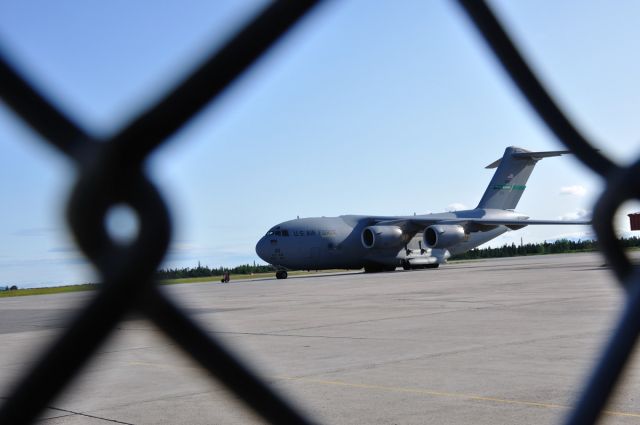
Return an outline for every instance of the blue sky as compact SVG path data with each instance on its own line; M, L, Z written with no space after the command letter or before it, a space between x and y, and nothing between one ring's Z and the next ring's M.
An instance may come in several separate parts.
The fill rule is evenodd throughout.
M296 217L354 214L406 214L444 211L454 205L475 206L492 175L483 167L501 156L506 146L515 145L536 151L562 148L524 102L457 5L448 1L352 1L325 3L266 55L216 102L206 108L149 159L147 169L169 203L175 223L174 237L166 266L190 266L199 262L212 266L230 266L258 260L253 249L256 240L273 224ZM7 1L0 3L0 43L16 63L52 100L89 131L102 137L114 132L190 70L210 45L218 45L263 5L264 1L160 1L155 3L119 1L88 2ZM628 164L639 152L640 63L637 58L639 2L543 1L491 2L545 83L584 132L617 161ZM44 143L0 102L0 195L0 284L32 285L74 283L96 279L67 234L63 208L76 174L70 162ZM573 157L546 159L535 169L518 209L536 218L576 217L588 212L602 187L600 181ZM536 242L566 235L583 236L586 229L539 227L509 233L493 241L493 246L514 241ZM640 209L636 204L626 204L621 213Z

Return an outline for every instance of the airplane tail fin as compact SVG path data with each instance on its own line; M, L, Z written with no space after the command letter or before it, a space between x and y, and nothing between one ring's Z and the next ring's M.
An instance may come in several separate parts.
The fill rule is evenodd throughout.
M521 148L512 146L506 148L505 152L502 158L488 165L487 169L497 168L491 181L477 207L478 208L507 209L514 209L521 197L526 187L526 183L537 162L541 159L571 153L570 151L531 152Z

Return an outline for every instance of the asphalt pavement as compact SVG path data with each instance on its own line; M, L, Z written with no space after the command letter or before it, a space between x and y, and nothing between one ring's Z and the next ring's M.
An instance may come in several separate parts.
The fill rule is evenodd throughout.
M220 285L219 281L163 287L202 326L228 343L272 385L320 423L351 424L527 424L560 423L579 392L618 315L625 297L598 253L508 258L449 264L438 269L372 274L353 272L315 276L249 280ZM117 330L67 390L47 410L39 423L49 425L76 424L229 424L261 422L207 375L147 320L133 316L118 325ZM12 385L42 349L66 327L69 319L93 294L89 292L0 299L0 395L6 397ZM635 360L627 370L625 382L610 405L602 423L640 423L640 373Z

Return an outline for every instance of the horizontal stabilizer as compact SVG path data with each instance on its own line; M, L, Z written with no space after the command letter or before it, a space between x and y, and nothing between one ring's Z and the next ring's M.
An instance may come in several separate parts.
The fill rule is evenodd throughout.
M521 159L528 159L536 161L543 158L559 156L566 154L570 154L572 152L566 150L562 151L555 151L533 152L517 152L511 153L511 157ZM500 158L484 168L491 169L496 168L500 165L502 158Z

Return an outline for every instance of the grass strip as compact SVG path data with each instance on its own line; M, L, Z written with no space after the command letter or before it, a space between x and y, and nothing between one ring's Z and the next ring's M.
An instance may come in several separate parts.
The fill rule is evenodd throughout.
M13 290L0 291L0 298L5 298L22 296L43 295L88 291L98 289L99 284L93 283L70 285L51 287L29 288ZM161 280L160 285L170 285L209 282L220 283L221 276L210 276L206 277ZM275 274L272 272L268 273L244 274L230 275L231 282L241 280L268 278L275 278ZM319 273L335 272L339 270L326 270L318 272L297 271L289 272L289 276L302 275L311 275Z
M61 293L78 292L93 290L97 289L98 284L88 283L87 284L71 285L52 287L31 288L12 290L0 291L0 298L4 298L22 296L41 295L45 295Z

